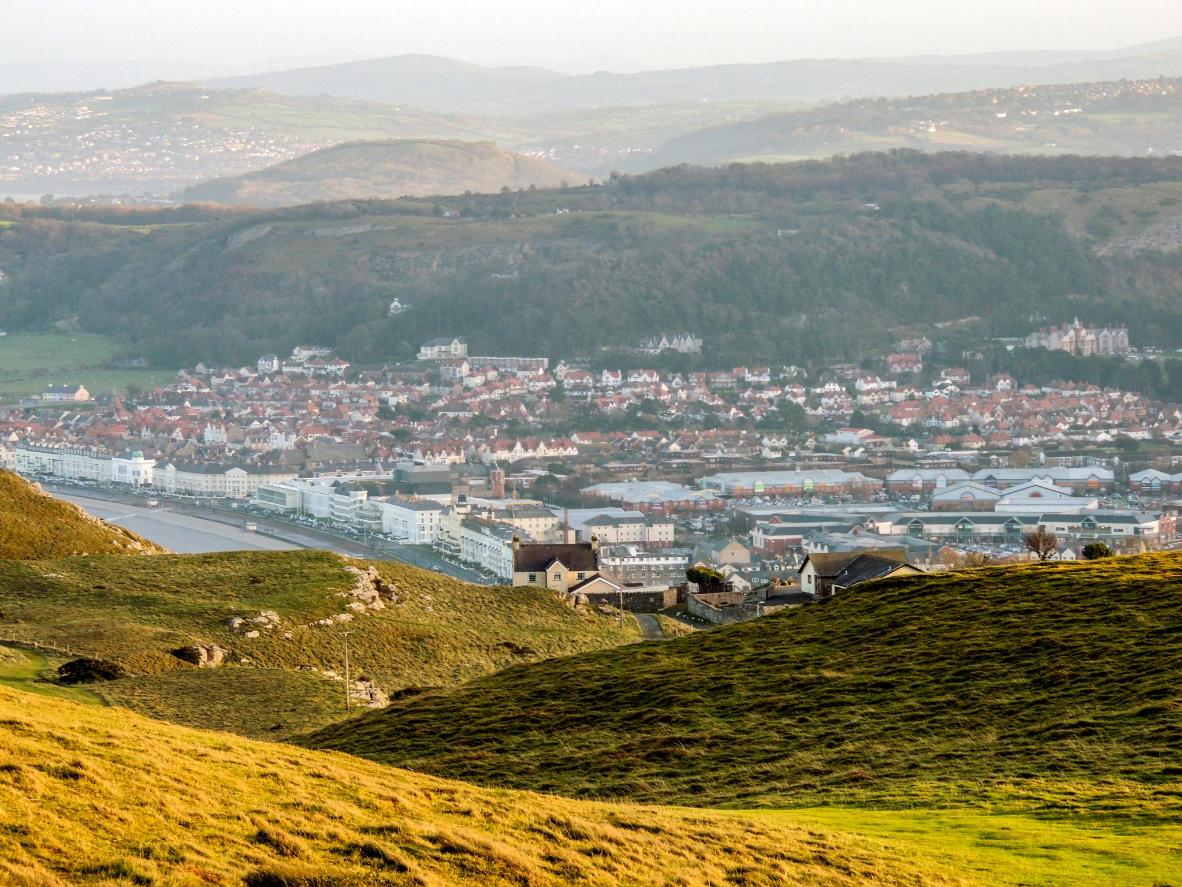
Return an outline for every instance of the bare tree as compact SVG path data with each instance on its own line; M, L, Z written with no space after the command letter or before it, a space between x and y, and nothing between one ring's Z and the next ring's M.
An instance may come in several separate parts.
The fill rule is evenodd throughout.
M1022 541L1025 548L1037 556L1040 561L1046 561L1057 551L1058 541L1056 535L1045 528L1040 526L1023 534Z

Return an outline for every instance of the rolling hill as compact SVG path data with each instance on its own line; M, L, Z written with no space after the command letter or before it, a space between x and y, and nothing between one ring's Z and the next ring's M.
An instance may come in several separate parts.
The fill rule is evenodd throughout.
M1053 53L1000 53L968 56L843 59L802 59L763 64L736 64L622 74L606 72L571 76L541 68L479 66L436 56L408 55L256 74L208 81L214 87L253 87L291 95L333 95L365 100L393 102L450 112L501 116L576 108L704 102L763 101L828 102L850 97L911 95L1027 85L1182 75L1182 42L1181 38L1110 51Z
M132 532L89 516L81 508L50 496L12 472L0 469L0 561L11 559L47 559L81 555L138 555L159 553L162 549Z
M891 344L898 328L938 332L934 325L974 318L972 336L1016 336L1067 316L1128 324L1133 342L1172 348L1182 344L1182 314L1176 297L1182 276L1182 243L1171 233L1182 210L1182 160L925 154L903 151L796 164L750 165L714 170L681 168L611 179L600 186L468 197L346 202L275 211L0 206L0 326L41 330L63 321L119 339L127 355L174 367L206 362L240 364L311 341L333 347L353 362L412 358L421 342L441 335L466 336L474 353L531 353L552 357L593 356L661 329L694 329L706 338L706 359L729 367L759 361L857 360ZM414 307L396 317L386 315L393 298ZM858 335L849 335L849 318L859 318ZM150 300L157 311L135 310Z
M0 148L18 160L0 172L0 194L8 190L62 194L165 193L211 178L239 175L343 142L400 138L467 139L499 138L505 130L439 113L339 98L282 96L255 89L215 90L184 83L156 83L128 89L59 94L25 94L0 97Z
M970 92L931 92L943 82L938 77L928 89L904 91L909 97L843 92L820 104L773 91L748 97L742 90L707 101L672 93L659 101L548 105L529 102L510 114L464 114L396 99L377 101L323 95L283 95L257 88L213 88L181 83L155 83L130 89L0 97L0 148L10 160L0 172L0 192L42 195L151 194L158 200L187 187L268 170L267 176L304 178L298 166L272 171L268 168L343 143L392 139L489 142L581 174L567 179L604 178L614 171L637 173L684 163L713 164L746 159L796 159L901 147L932 151L956 149L1022 153L1071 153L1131 156L1166 155L1179 149L1178 70L1166 65L1138 79L1019 80L1019 87L984 77ZM403 60L395 67L413 88L438 89L449 80L418 80L410 73L419 62ZM459 64L463 82L473 78L483 89L498 81L498 72ZM535 83L541 74L517 72L507 76ZM364 175L357 175L365 194L376 193ZM707 76L700 88L711 92L717 82ZM392 184L395 196L402 192L400 173ZM795 82L767 74L772 85ZM232 185L218 183L223 197ZM435 67L454 64L433 59ZM338 196L357 196L348 188Z
M102 557L0 562L0 640L71 651L50 664L83 659L78 686L96 698L179 723L277 738L345 716L344 652L347 633L351 659L350 694L354 705L380 704L387 696L412 695L428 687L449 686L518 663L632 642L640 637L638 629L589 609L572 609L545 590L478 587L401 564L353 561L327 552L284 551L121 559Z
M304 739L309 746L334 749L451 778L578 796L711 806L782 807L834 804L880 808L975 807L1043 814L1178 818L1182 810L1182 555L1175 553L1111 559L1102 562L996 568L874 583L819 605L665 643L647 644L510 669L459 688L397 702L387 710L334 726Z
M251 173L229 179L220 179L192 186L183 191L183 200L263 207L274 207L359 198L396 198L404 196L456 195L466 192L494 194L504 189L559 187L580 178L541 159L508 152L491 143L435 140L391 140L374 142L352 142L331 147Z
M662 165L689 162L711 165L748 159L793 159L899 148L933 151L985 150L997 153L1078 154L1120 156L1168 155L1182 150L1182 78L1157 78L1148 80L1047 85L895 99L865 99L785 113L703 129L671 139L652 155L651 161Z
M362 887L366 885L480 885L484 887L584 885L661 885L757 887L793 883L829 886L986 883L958 876L952 866L921 859L894 846L827 828L746 819L737 815L623 805L605 806L527 794L485 790L386 768L360 760L162 724L120 710L80 706L0 689L0 883L19 885L210 884L255 887Z

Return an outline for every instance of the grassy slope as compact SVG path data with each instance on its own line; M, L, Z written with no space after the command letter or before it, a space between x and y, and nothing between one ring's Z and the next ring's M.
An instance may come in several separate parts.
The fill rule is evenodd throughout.
M153 722L119 710L69 705L0 688L0 882L28 887L63 887L67 884L252 885L256 887L348 887L365 884L416 885L766 885L790 883L824 885L979 883L983 880L955 877L949 867L901 859L900 854L848 835L781 822L756 822L731 814L588 803L471 787L390 769L356 759L250 741Z
M109 700L178 722L274 736L317 727L343 714L344 685L323 676L324 671L343 672L344 632L349 631L353 678L366 676L388 691L453 685L513 664L631 642L637 637L634 626L621 630L614 620L586 611L571 609L541 589L505 589L469 585L416 568L390 563L374 564L398 596L384 610L356 617L352 622L328 626L309 624L346 611L342 595L357 581L342 557L324 552L245 552L136 559L94 558L0 563L0 638L51 643L123 665L132 676L93 687ZM228 650L228 665L220 669L195 669L169 655L169 651L193 642L215 643ZM231 617L253 617L264 611L276 611L282 623L252 639L228 627Z
M999 804L1010 809L1053 811L1087 810L1177 817L1182 810L1182 557L1174 553L1094 563L1003 568L880 583L817 606L675 641L643 645L509 670L458 689L400 702L383 712L311 736L310 742L437 774L567 794L704 805L799 806L821 801L899 807Z
M158 547L128 530L92 518L76 506L49 496L11 472L0 470L0 571L3 567L2 560L12 558L51 558L75 555L123 555L160 552Z
M528 187L557 187L565 181L578 181L581 177L562 170L546 161L502 150L493 143L434 140L395 140L342 144L234 178L213 180L190 187L183 195L186 200L269 207L358 198L397 198L405 195L424 196L440 194L495 193L506 187L515 190Z
M83 687L64 686L56 683L55 667L64 660L51 657L41 651L0 646L0 686L86 704L101 704L103 699Z
M169 370L116 368L109 365L119 352L118 344L108 337L75 333L10 333L0 339L0 402L36 395L52 384L81 384L95 396L115 389L124 392L133 384L148 389L168 382L175 374Z

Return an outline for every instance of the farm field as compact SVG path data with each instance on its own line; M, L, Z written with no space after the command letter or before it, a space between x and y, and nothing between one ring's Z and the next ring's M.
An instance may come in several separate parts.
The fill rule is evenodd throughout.
M168 382L175 375L171 370L114 368L109 365L118 353L118 346L113 340L104 336L76 333L43 333L11 332L0 338L0 401L10 401L39 394L50 384L81 384L94 395L114 390L126 393L130 387L150 388Z

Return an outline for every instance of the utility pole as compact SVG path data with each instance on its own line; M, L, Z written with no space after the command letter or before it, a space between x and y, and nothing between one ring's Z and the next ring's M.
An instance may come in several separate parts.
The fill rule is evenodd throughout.
M350 710L351 703L350 692L350 673L349 650L348 639L351 632L347 631L343 634L344 644L344 667L345 689L345 697L346 711Z
M619 625L622 630L624 626L624 591L622 583L619 588Z

